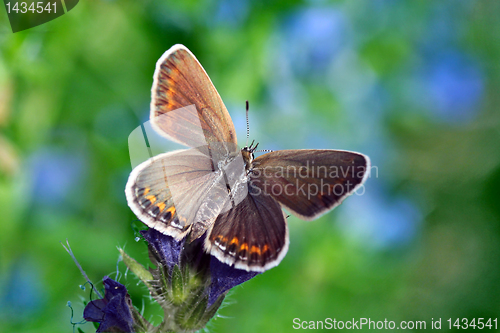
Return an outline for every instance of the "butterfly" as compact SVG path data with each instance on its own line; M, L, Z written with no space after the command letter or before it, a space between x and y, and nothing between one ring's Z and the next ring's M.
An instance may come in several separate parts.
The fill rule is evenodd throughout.
M206 72L192 53L184 45L173 45L156 63L150 110L150 121L155 131L164 137L188 147L154 156L133 169L128 180L125 191L128 205L144 224L180 241L186 238L189 242L204 236L204 250L223 262L236 268L251 271L262 272L279 264L288 250L289 236L284 208L303 220L312 220L337 206L367 180L371 163L368 157L360 153L338 150L299 149L274 151L255 157L257 145L251 144L240 149L237 144L236 134L230 115Z

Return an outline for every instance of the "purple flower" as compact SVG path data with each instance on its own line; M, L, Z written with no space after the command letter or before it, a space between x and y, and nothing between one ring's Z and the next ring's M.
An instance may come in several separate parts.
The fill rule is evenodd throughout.
M207 307L211 306L222 296L221 302L227 292L232 288L252 278L258 274L257 272L250 272L243 270L237 269L221 262L211 255L204 252L203 248L204 236L190 243L183 240L179 242L172 237L165 235L153 229L149 229L141 233L149 244L150 248L150 253L154 253L158 258L156 260L162 265L167 267L169 272L173 272L176 265L183 269L186 266L191 269L195 269L198 273L205 273L209 275L208 279L210 282L205 291L208 300ZM169 282L173 276L169 274Z
M193 241L185 240L178 241L153 229L140 232L148 243L150 259L155 267L147 269L126 254L121 250L123 260L128 267L148 288L151 295L164 310L164 320L157 328L144 319L133 306L125 286L104 276L105 294L104 298L90 302L84 310L84 317L87 321L100 322L98 332L172 331L179 332L195 331L203 328L216 312L230 289L256 276L258 272L249 272L234 268L221 262L203 250L204 237Z
M124 285L117 282L106 276L103 279L103 283L105 287L105 298L92 301L85 307L83 316L87 321L98 322L101 324L96 332L134 332L134 322L131 310L132 306L131 300Z

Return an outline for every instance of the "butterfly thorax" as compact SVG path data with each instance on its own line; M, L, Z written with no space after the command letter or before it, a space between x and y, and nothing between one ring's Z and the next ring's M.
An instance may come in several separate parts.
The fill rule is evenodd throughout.
M254 159L254 155L253 150L254 152L255 148L249 147L245 147L241 149L241 153L245 164L245 167L246 171L250 171L252 167L252 163Z
M254 152L259 144L258 142L254 147L254 141L249 145L251 146L246 146L240 150L243 157L243 159L245 163L245 168L247 172L251 171L252 169L254 157Z

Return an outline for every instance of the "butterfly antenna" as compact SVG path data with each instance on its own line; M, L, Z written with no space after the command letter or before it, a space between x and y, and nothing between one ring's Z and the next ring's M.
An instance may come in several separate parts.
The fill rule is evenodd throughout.
M274 152L274 150L270 150L267 149L263 150L254 151L254 153L265 152Z
M246 116L247 132L247 138L246 145L248 148L249 132L249 103L247 99L246 104Z

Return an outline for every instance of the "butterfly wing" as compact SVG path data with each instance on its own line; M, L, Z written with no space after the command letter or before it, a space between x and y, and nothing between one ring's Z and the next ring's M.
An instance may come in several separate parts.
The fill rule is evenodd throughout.
M343 200L361 186L368 176L370 165L370 161L368 157L362 154L348 151L332 150L283 150L268 153L258 157L253 161L252 178L252 184L262 189L266 193L271 196L295 215L305 220L311 220L339 205Z
M215 165L209 153L210 149L206 146L185 150L179 150L158 155L137 166L130 175L125 189L128 204L141 221L150 227L179 240L185 237L190 230L193 224L197 224L197 237L201 236L200 229L206 229L217 217L228 200L230 200L224 175Z
M223 155L237 150L235 129L229 114L218 93L204 69L192 53L184 45L175 45L164 53L157 63L153 82L150 119L156 131L171 140L191 147L208 146L213 150L219 151Z
M248 195L234 207L219 215L209 232L205 242L206 250L223 262L236 268L251 271L261 272L278 265L287 252L289 240L285 216L279 204L273 198L256 187L248 186Z
M190 230L195 238L201 236L214 221L230 198L223 170L218 169L220 163L224 164L238 153L234 127L228 112L210 79L193 54L184 45L175 45L163 54L156 64L152 94L150 120L155 131L171 140L193 148L159 155L146 161L134 169L129 178L126 188L127 201L132 210L145 224L166 234L182 240Z

